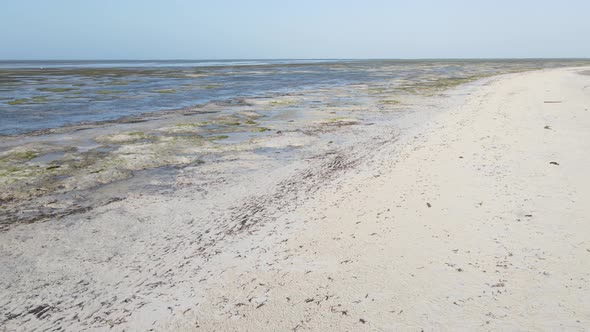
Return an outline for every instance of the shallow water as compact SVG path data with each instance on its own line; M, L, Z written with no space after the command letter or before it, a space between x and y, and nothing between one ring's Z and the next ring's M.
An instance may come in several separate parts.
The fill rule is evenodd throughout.
M426 84L440 78L461 78L521 70L585 64L577 60L445 60L419 61L393 60L228 60L222 61L36 61L25 62L9 61L0 62L0 135L12 135L84 122L112 120L132 115L243 98L280 96L314 90L349 85L362 84L374 88L376 93L393 90L413 84Z

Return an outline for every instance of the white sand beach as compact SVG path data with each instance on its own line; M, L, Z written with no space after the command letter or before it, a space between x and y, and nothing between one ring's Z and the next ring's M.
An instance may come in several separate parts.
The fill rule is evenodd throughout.
M178 180L186 185L172 193L134 194L113 203L56 220L16 225L0 233L0 331L26 331L46 329L132 331L313 331L587 330L590 326L590 132L590 76L582 74L589 68L568 68L499 75L455 88L444 95L412 100L408 112L397 119L398 127L367 126L356 141L338 150L276 168L258 166L261 160L244 160L240 166L251 171L237 178L192 183L190 172ZM206 165L213 175L218 165Z

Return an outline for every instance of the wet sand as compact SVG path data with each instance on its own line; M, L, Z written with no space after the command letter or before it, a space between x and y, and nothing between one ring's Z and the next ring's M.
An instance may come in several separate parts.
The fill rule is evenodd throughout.
M177 184L122 194L121 199L80 214L29 224L18 223L0 232L0 316L5 330L61 328L68 330L249 330L502 330L560 329L583 330L590 322L589 284L590 210L584 203L590 196L589 160L590 138L590 77L578 74L583 68L547 70L491 77L449 90L440 95L402 99L403 111L388 123L380 117L341 115L333 120L319 119L292 132L274 129L281 149L302 144L300 133L315 127L303 151L289 156L288 163L267 155L276 145L262 144L263 154L244 149L203 164L185 166L171 181Z

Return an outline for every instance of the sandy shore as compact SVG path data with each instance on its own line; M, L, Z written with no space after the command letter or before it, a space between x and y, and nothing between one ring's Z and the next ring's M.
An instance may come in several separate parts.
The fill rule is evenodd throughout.
M0 233L0 325L5 331L39 329L157 331L180 330L254 331L411 330L586 330L590 325L590 207L586 203L590 196L590 110L590 77L577 69L555 69L498 76L455 89L443 96L416 100L412 111L396 119L396 127L367 126L349 134L359 138L345 146L279 167L258 167L265 160L241 160L242 167L251 170L238 178L212 179L169 193L136 194L86 213L68 216L56 222L22 224Z

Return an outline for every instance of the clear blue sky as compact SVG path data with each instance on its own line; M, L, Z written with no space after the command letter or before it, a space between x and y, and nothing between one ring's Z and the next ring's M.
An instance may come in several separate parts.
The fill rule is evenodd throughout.
M1 0L0 5L0 59L227 59L250 58L404 58L527 57L590 57L590 0L470 0L407 0L403 1L297 0L292 1L268 0L210 0Z

